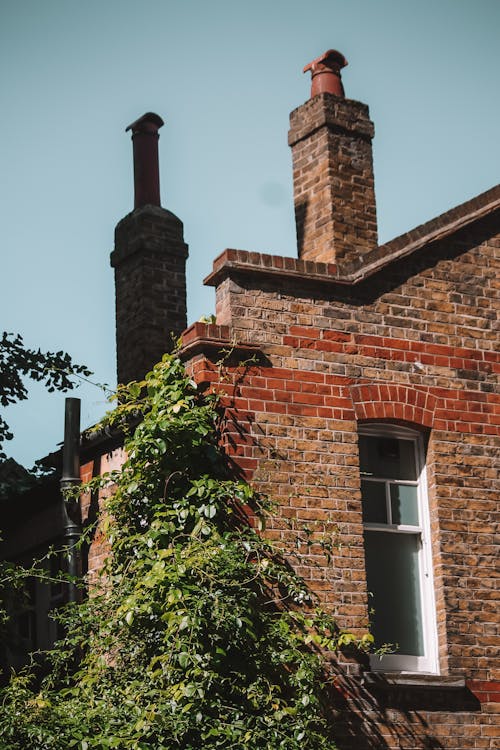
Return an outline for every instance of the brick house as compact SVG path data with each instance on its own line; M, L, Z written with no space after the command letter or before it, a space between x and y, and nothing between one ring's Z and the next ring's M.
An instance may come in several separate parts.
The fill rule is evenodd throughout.
M150 113L134 123L135 209L117 225L112 260L116 280L118 378L121 383L142 376L166 349L165 330L182 335L182 356L196 381L218 387L221 351L235 352L225 365L226 447L241 474L279 502L280 511L268 533L285 545L293 542L293 523L311 522L335 534L333 561L314 548L301 559L299 572L344 627L362 634L370 623L378 643L398 643L397 652L363 661L347 658L338 666L339 747L343 750L370 748L441 748L449 750L498 747L500 684L495 576L499 438L498 351L498 258L500 247L500 186L496 187L383 245L378 245L371 143L374 132L366 105L345 98L340 76L345 59L332 49L306 67L312 74L311 99L290 114L289 144L292 150L298 257L283 257L230 249L218 256L205 282L216 290L216 324L196 323L186 329L185 265L187 254L181 221L160 206L157 158L158 129L163 121ZM83 479L103 470L103 463L120 463L121 448L107 439L83 446ZM105 550L97 537L88 557L89 572L100 566Z

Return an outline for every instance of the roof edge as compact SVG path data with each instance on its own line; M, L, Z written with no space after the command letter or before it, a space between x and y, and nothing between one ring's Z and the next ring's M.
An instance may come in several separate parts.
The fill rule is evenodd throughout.
M465 202L454 207L432 219L379 246L355 263L351 264L345 277L355 283L371 275L393 261L410 254L431 242L444 239L448 236L500 208L500 183L486 191Z
M217 286L224 277L232 271L273 277L284 276L299 278L305 281L346 285L356 285L390 264L417 251L426 245L445 238L458 231L500 209L500 184L449 210L378 247L346 267L341 267L331 263L318 262L237 249L226 249L214 260L212 272L204 279L204 285Z

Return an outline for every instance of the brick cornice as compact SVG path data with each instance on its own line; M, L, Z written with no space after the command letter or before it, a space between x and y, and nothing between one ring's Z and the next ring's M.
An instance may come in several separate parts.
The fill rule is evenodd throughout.
M136 209L123 218L117 225L115 229L115 247L110 256L111 267L115 267L139 252L149 252L184 258L188 258L188 246L183 240L183 223L175 214L161 207L151 205L147 205Z
M189 359L195 355L200 353L209 354L216 354L220 356L228 356L233 354L251 356L257 354L261 351L260 347L256 345L238 343L230 337L230 327L225 325L209 324L202 322L195 322L184 331L181 336L182 344L179 353L183 360Z
M369 111L367 105L356 100L344 99L329 93L322 93L309 100L290 113L290 129L288 135L288 143L291 147L325 125L330 130L344 134L353 134L370 142L374 135L374 124L369 118Z
M212 272L204 280L204 284L210 286L217 286L224 277L236 272L258 276L298 279L307 282L314 281L320 283L329 283L333 281L344 284L349 282L339 277L338 268L336 264L302 260L290 257L277 256L235 249L227 249L215 259Z

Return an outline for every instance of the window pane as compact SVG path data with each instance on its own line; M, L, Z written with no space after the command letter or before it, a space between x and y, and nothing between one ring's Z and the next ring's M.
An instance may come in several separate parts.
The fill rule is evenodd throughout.
M368 523L387 523L386 486L385 482L376 482L361 480L363 522Z
M410 440L382 437L376 437L361 435L359 439L360 468L362 473L366 473L378 477L385 478L417 480L417 474L415 460L415 451L414 442Z
M365 531L365 548L368 591L372 594L369 601L369 608L374 610L372 617L372 631L377 647L386 643L397 644L397 653L419 656L423 655L423 637L418 564L419 535L415 534L404 534L370 531Z
M419 526L418 507L418 495L416 486L391 484L390 487L392 524Z
M23 613L18 617L18 631L21 638L29 642L29 648L35 648L36 621L35 612L31 610Z

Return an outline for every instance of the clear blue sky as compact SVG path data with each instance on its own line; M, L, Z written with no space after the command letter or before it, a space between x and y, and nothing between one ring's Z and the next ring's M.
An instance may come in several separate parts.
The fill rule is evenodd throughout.
M376 128L374 155L380 241L387 240L499 183L500 61L500 0L271 0L147 0L0 0L0 222L2 247L0 309L0 329L22 332L26 344L53 350L64 349L94 370L96 380L113 384L115 378L114 289L109 259L115 225L132 207L132 148L124 127L146 111L155 111L167 121L160 138L162 204L183 219L191 256L188 262L188 321L213 312L213 291L202 287L201 279L210 271L213 260L226 246L296 256L291 184L291 159L287 143L288 113L309 98L309 77L301 72L303 65L332 46L340 50L350 62L343 75L347 97L367 102ZM62 438L64 397L32 387L30 401L5 411L17 438L6 448L26 466L55 447ZM106 408L105 398L97 388L85 387L73 394L81 396L84 427L96 420Z

